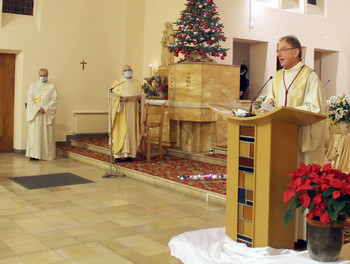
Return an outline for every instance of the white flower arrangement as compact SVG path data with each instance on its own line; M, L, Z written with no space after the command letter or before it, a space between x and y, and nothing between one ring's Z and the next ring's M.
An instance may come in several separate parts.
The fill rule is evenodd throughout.
M343 94L340 95L336 97L337 96L331 96L329 100L327 100L328 110L328 114L334 123L336 125L343 122L349 122L350 120L350 113L349 115L350 109L350 96L343 93Z
M267 98L267 94L263 94L258 97L254 106L255 110L258 110L262 108L262 104L265 100Z

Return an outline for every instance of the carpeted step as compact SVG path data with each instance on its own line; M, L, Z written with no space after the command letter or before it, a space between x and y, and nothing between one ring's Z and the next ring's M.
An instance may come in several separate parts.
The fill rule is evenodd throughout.
M211 174L222 175L226 174L226 166L210 164L204 162L170 156L166 156L162 159L153 158L150 164L143 159L135 159L134 163L125 162L117 163L117 165L126 176L134 178L162 187L170 189L203 199L208 199L209 195L217 203L224 204L226 189L226 179L214 180L191 180L185 181L178 178L182 175L206 175ZM106 169L110 168L110 155L74 146L57 146L57 154L84 162L92 165L101 167Z
M213 153L207 152L200 153L186 152L178 148L167 147L163 147L163 155L167 155L176 157L189 159L193 160L200 161L207 163L219 165L226 166L226 151L225 147L217 147ZM85 138L75 139L71 140L71 144L74 146L108 155L110 154L110 149L108 143L108 138L104 137L97 138ZM155 144L153 147L154 148L158 147Z

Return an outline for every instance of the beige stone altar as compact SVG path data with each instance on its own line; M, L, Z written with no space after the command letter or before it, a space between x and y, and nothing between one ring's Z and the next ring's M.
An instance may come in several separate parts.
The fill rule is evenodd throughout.
M207 107L206 103L228 103L239 102L239 94L240 66L236 66L219 64L193 63L176 63L168 66L168 108L167 113L172 126L170 130L171 138L176 138L176 145L187 151L194 151L199 152L204 151L208 151L212 145L226 145L227 133L227 123L225 118L212 111Z

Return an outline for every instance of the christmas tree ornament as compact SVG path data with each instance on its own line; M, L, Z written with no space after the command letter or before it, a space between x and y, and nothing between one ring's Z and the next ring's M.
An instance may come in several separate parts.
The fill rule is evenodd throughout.
M186 1L185 3L186 8L180 13L180 18L174 23L177 27L173 35L176 41L173 46L168 47L169 52L174 52L175 56L182 56L187 59L180 59L179 63L186 60L198 62L214 62L214 60L210 58L210 56L225 59L228 49L220 47L219 43L222 41L226 41L223 31L223 25L220 21L216 6L213 0L197 0L193 1Z

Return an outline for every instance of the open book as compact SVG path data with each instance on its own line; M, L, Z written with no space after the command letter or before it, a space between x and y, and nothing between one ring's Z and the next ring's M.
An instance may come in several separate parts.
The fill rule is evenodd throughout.
M242 109L237 108L239 109L233 109L232 112L236 115L234 116L241 117L245 117L248 113L248 112Z

